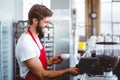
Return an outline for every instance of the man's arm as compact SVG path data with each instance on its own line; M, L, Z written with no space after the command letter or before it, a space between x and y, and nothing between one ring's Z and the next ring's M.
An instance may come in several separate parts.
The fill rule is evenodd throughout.
M61 76L65 74L69 74L69 73L73 75L75 75L79 74L79 72L77 68L70 68L62 70L57 71L53 70L44 70L40 61L38 57L35 57L30 59L26 61L25 62L26 66L28 66L28 67L33 74L39 79L44 80L46 80L54 78Z

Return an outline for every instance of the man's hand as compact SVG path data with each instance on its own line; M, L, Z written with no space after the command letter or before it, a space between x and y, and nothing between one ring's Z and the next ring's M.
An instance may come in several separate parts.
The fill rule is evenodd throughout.
M49 66L55 64L60 64L63 60L60 55L58 55L54 57L49 59L48 60L47 62Z
M57 57L56 55L53 59L53 63L56 64L60 64L63 60L59 54Z
M80 70L77 68L76 68L72 67L74 68L69 68L67 69L69 74L76 76L76 75L80 74Z

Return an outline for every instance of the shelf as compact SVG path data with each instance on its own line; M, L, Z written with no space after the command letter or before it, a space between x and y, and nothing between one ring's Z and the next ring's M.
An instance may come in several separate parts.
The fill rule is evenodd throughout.
M95 44L100 44L107 45L111 45L120 44L120 43L116 42L98 42Z
M44 41L47 43L54 43L54 41Z
M54 46L45 46L45 48L52 48L52 50Z

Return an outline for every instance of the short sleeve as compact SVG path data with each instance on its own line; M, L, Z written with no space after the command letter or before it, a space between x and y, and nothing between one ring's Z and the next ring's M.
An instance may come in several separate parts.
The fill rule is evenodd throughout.
M33 40L29 39L20 39L17 45L16 51L17 53L17 58L19 58L20 62L22 62L32 58L38 56L38 54L40 54L39 48L37 48L37 47Z

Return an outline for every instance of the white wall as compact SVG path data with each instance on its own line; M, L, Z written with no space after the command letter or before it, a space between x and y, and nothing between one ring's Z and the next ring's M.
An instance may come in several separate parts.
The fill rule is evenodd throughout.
M0 0L0 20L5 21L12 21L10 20L15 21L22 18L22 0Z

